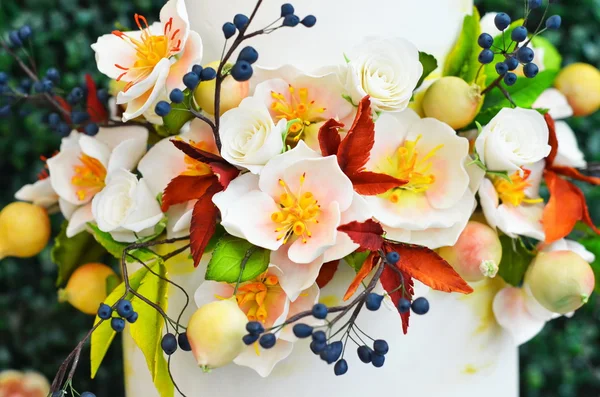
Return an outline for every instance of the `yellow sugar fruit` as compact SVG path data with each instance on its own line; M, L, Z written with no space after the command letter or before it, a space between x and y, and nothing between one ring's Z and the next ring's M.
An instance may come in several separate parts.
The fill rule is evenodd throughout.
M246 315L239 307L234 297L226 300L222 300L209 303L199 308L190 318L187 330L187 335L194 355L199 366L206 370L221 367L230 363L241 353L245 346L242 339L246 332L245 327L248 321Z
M483 102L483 98L480 92L480 87L474 84L470 85L459 77L447 76L439 79L432 84L426 91L422 101L422 108L425 116L435 118L449 125L456 130L464 128L473 122Z
M15 202L6 206L0 213L0 259L9 256L24 258L34 256L40 253L47 244L51 233L49 216L47 212L44 208L25 202Z
M574 252L566 250L562 251L540 252L531 264L525 276L525 281L529 286L533 295L538 302L547 309L555 313L566 314L579 308L588 301L589 297L593 291L595 283L594 273L590 265L579 255Z
M473 221L470 221L462 232L454 246L443 247L438 250L438 254L448 262L465 281L472 282L480 281L487 276L493 277L496 273L502 257L502 247L497 232L485 224Z
M228 75L224 80L221 87L220 110L221 115L227 111L236 107L240 104L242 100L248 96L249 92L249 81L238 82ZM215 114L215 102L214 104L216 85L216 79L201 82L194 92L194 97L197 105L209 114ZM219 62L217 61L206 65L206 67L211 67L218 71Z
M109 267L103 264L97 263L89 263L81 266L74 271L64 289L59 290L59 302L68 302L81 312L92 315L96 314L100 305L107 297L107 278L114 276L116 277L116 273Z
M566 67L560 72L555 81L555 86L559 91L565 95L576 116L586 116L591 114L600 109L600 71L592 65L581 63L575 63Z

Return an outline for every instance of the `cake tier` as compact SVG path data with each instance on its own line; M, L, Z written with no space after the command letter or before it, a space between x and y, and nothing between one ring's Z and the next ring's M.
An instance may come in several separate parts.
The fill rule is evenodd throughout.
M308 29L301 26L293 29L285 28L274 33L253 38L248 43L256 47L260 55L258 63L266 67L275 67L285 64L292 64L301 69L310 70L343 62L343 53L368 36L381 36L386 37L399 36L409 39L421 50L433 54L440 62L453 44L461 28L464 15L472 10L473 0L332 0L300 0L292 1L300 18L310 13L315 15L318 21L314 28ZM204 44L204 63L220 59L224 41L221 26L228 21L232 21L235 14L242 13L249 15L256 4L256 0L186 0L192 29L196 30L201 36ZM264 28L280 16L280 7L284 0L264 0L251 30Z
M333 366L329 366L311 353L306 339L297 343L291 355L277 365L270 377L262 378L251 369L233 364L205 374L195 363L192 354L179 351L172 357L172 373L178 385L187 396L234 397L245 395L268 397L332 397L400 395L414 397L512 397L518 395L518 362L517 349L508 335L497 326L491 308L492 299L498 289L495 281L477 285L474 293L468 296L429 291L426 295L431 303L431 311L425 316L412 316L408 335L403 335L399 316L396 310L384 307L375 313L363 310L356 323L373 338L385 338L391 347L384 367L379 369L359 362L356 353L356 346L349 344L345 356L349 364L349 371L345 376L336 377L333 372ZM144 358L131 339L125 336L125 372L128 397L153 397L158 395L153 386ZM344 264L331 283L321 291L321 300L336 305L353 277L353 270ZM174 318L182 303L181 294L174 290L170 294L169 311ZM200 281L188 275L176 277L177 281L184 284L191 295ZM185 321L194 308L188 311Z

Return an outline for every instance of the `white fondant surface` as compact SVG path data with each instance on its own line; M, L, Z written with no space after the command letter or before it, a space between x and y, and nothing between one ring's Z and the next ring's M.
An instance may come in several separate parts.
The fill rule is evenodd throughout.
M285 64L291 64L306 71L343 62L343 53L368 36L401 36L413 42L420 50L433 54L441 65L444 57L453 45L462 25L464 14L472 12L473 0L292 0L298 16L303 17L308 14L317 16L317 24L310 30L301 26L294 28L284 28L273 33L248 40L260 53L258 64L265 67L275 67ZM235 14L242 13L249 15L256 4L256 0L186 0L192 29L201 35L204 45L204 63L220 59L224 41L221 28L224 22L232 21ZM280 7L284 0L264 0L250 31L264 28L280 16Z
M518 362L517 349L509 336L496 325L490 305L497 288L491 283L477 286L476 291L469 296L431 292L426 293L432 308L426 316L412 316L408 335L403 335L398 313L385 307L374 313L363 310L358 320L359 326L374 338L385 338L391 347L384 366L381 370L359 362L354 345L350 344L346 354L350 370L345 376L337 377L333 374L333 366L329 366L311 353L306 340L297 343L291 356L277 365L269 378L262 378L251 369L232 365L205 374L197 367L191 354L178 351L173 357L172 368L176 382L187 396L234 397L245 395L268 397L353 397L357 396L464 397L518 397ZM125 336L125 345L127 397L154 397L158 395L153 386L143 356L130 338ZM334 280L322 291L321 298L331 304L340 303L331 300L342 295L354 275L349 266L342 265ZM184 302L181 294L172 290L168 310L174 318ZM176 276L177 282L185 282L188 286L197 285L198 281L188 276ZM195 288L190 288L188 293L193 294Z

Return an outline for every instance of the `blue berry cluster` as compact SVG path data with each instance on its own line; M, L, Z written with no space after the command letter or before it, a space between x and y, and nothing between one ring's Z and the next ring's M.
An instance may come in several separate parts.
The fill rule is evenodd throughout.
M135 323L138 318L138 313L134 311L131 301L124 299L120 299L116 305L116 310L118 317L113 317L113 308L105 303L102 303L99 308L97 314L100 319L105 320L111 320L111 326L114 331L121 332L125 329L125 318L130 323Z
M192 350L186 331L177 335L170 333L166 333L163 337L161 341L161 347L165 354L169 355L169 356L173 354L177 351L178 347L182 350L188 352Z
M30 39L33 33L31 26L25 25L18 29L10 31L8 35L8 40L11 48L16 49L23 47L24 43Z
M494 46L494 39L489 33L482 33L478 39L478 44L482 49L478 57L479 62L484 65L489 64L494 61L495 55L502 55L505 59L495 64L495 70L507 86L511 86L515 84L518 78L514 72L520 64L523 65L523 74L528 78L534 78L539 72L539 68L533 61L535 54L533 50L528 45L530 41L528 29L524 26L517 26L512 31L510 37L511 41L506 47L500 48ZM494 23L497 29L504 35L506 30L510 27L512 20L508 14L501 12L496 15L494 19ZM560 28L562 18L558 15L553 15L546 20L546 27L544 30L533 32L532 36L539 34L547 29L555 30ZM527 15L533 10L542 6L542 0L527 0L528 8Z
M197 64L192 67L192 70L184 75L182 80L184 85L192 92L195 90L202 81L208 81L216 79L217 73L214 68L210 67L203 68L202 66ZM158 116L163 117L167 116L171 112L172 108L170 103L166 101L159 101L155 107L155 112ZM171 91L169 98L172 103L179 104L185 101L185 93L180 89L176 88Z
M314 15L310 15L306 16L302 19L295 15L295 10L292 4L286 3L281 6L281 18L283 18L282 26L289 27L295 27L299 24L309 28L313 27L316 23L316 18Z

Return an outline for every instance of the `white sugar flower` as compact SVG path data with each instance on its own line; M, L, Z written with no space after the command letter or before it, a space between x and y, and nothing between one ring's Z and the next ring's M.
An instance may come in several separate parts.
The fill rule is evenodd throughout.
M247 169L257 175L267 162L282 152L283 148L283 137L287 124L287 120L281 118L276 125L272 120L269 110L263 102L254 98L245 98L238 107L228 111L223 115L220 131L222 143L221 156L230 163Z
M549 133L548 127L544 118L538 111L518 108L504 108L485 126L475 142L477 152L487 169L493 171L521 172L520 167L534 163L545 158L550 152L550 147L548 143Z
M149 25L143 16L136 14L135 18L139 31L124 32L116 31L100 37L92 47L95 52L98 69L109 78L127 83L124 90L117 95L117 104L128 104L123 117L124 122L143 115L152 122L160 123L161 119L154 114L153 106L157 101L166 97L165 93L177 88L183 89L185 87L182 81L183 76L190 71L193 65L201 61L203 48L201 38L196 32L190 31L187 11L184 0L169 0L163 7L160 13L160 22Z
M401 38L379 39L372 38L366 41L356 47L346 55L349 62L345 67L342 78L345 82L345 87L354 104L358 104L367 94L371 99L371 107L374 112L396 112L404 110L407 106L411 98L423 71L422 65L419 61L419 51L411 42Z

